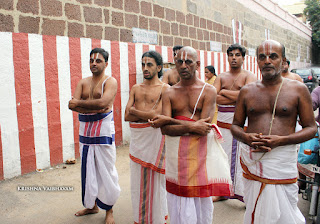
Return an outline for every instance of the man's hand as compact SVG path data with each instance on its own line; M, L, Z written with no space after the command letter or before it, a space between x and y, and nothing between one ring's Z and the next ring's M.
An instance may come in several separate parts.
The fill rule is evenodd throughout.
M153 128L158 128L168 124L171 122L171 117L170 117L163 115L156 115L153 119L149 119L148 121Z
M193 123L192 128L192 133L198 134L204 136L208 134L212 128L212 124L210 123L211 119L209 116L208 118L202 119L199 120Z
M77 104L79 100L78 100L73 97L72 98L69 102L69 109L71 109L71 110L77 107L78 104Z
M247 144L251 147L253 148L252 152L267 152L271 151L272 148L266 145L265 142L266 141L263 141L262 133L259 134L255 133L248 133L247 136Z
M260 140L263 145L272 149L273 148L277 147L281 145L282 136L274 135L260 135L261 140Z

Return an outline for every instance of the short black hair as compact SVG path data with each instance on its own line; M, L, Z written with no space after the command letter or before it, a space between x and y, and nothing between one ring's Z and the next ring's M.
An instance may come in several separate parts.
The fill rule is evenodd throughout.
M210 72L216 76L215 70L214 66L210 65L205 67L206 68L210 71Z
M161 70L158 73L158 75L159 79L162 75L163 65L163 60L161 55L156 51L150 50L151 51L144 52L142 56L142 60L145 57L149 57L154 59L156 62L156 64L161 66Z
M102 55L104 58L106 63L107 62L108 62L109 53L105 50L102 48L95 48L91 50L90 55L91 56L93 54L98 53Z
M173 51L175 51L179 50L185 46L179 45L177 45L173 47Z
M290 60L288 59L286 59L286 61L288 65L289 67L290 65Z
M245 56L246 52L246 48L243 46L237 43L235 44L230 45L228 49L227 50L227 55L229 55L229 51L230 52L234 50L239 49L243 57Z

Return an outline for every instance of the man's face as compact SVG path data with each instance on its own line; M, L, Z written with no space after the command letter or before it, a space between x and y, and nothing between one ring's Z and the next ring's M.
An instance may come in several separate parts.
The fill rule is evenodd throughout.
M102 54L97 53L93 53L90 57L90 68L91 72L95 75L96 74L98 75L102 73L107 66L108 64L108 62L105 62L105 60Z
M229 52L228 57L228 61L231 68L238 68L242 66L244 59L244 57L242 55L240 50L239 49L235 49L235 50Z
M266 42L259 46L258 51L258 55L257 62L258 60L258 65L262 74L263 78L270 79L279 74L280 74L282 67L283 60L282 55L282 47L279 45L272 42Z
M285 60L283 63L283 72L286 73L288 72L289 66L287 62Z
M158 73L161 69L161 66L158 66L156 63L155 59L150 57L146 57L142 58L142 69L145 80L146 79L150 80L154 78Z
M194 76L197 69L199 65L199 61L196 61L196 60L191 54L186 51L180 50L178 53L176 58L175 59L176 68L182 80L183 79L189 79Z

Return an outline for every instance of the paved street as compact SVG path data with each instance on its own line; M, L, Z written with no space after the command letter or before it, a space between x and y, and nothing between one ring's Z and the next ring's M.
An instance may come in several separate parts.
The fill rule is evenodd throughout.
M1 210L0 223L3 224L44 224L58 224L103 223L105 215L105 213L101 211L97 214L80 217L75 217L74 213L82 208L81 199L80 166L79 160L76 165L62 165L46 170L25 175L24 176L0 182L0 206ZM116 223L121 224L133 223L130 194L130 184L128 146L118 147L117 156L117 167L119 174L122 191L119 199L114 208L114 214ZM245 209L244 204L235 200L227 200L227 201L215 203L214 214L214 223L219 224L239 224L243 223L243 216ZM306 216L308 204L305 200L300 200L299 207ZM21 190L23 186L38 187L42 190L36 191L25 191ZM66 191L58 191L52 187L57 186L68 186L72 189L63 189ZM48 190L43 190L45 186Z

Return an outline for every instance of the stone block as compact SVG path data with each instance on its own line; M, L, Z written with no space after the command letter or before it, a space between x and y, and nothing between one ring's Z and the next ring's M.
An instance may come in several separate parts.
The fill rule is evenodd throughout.
M215 33L214 32L210 32L210 41L215 41L216 40L215 37Z
M32 33L39 34L40 26L40 19L38 16L37 18L31 17L20 16L19 19L19 32L24 33Z
M94 0L94 4L99 5L97 6L108 7L110 6L110 1L112 0Z
M179 23L185 23L185 16L182 12L178 11L176 11L176 21Z
M165 18L165 19L172 22L175 21L176 18L174 17L176 17L175 12L174 10L167 8L165 10L165 15L166 13Z
M215 38L217 42L221 42L221 34L220 33L216 33Z
M68 36L71 37L84 37L84 27L83 25L78 23L74 23L68 22Z
M77 2L84 4L92 4L92 0L77 0Z
M208 28L206 26L206 23L207 25L206 19L202 18L200 20L200 27L204 29Z
M199 17L195 15L194 16L194 25L195 27L199 27Z
M191 46L191 40L189 39L183 39L183 44L181 45L186 46Z
M42 34L45 35L53 35L64 36L64 34L66 22L62 20L56 20L48 19L44 18L43 20L42 27Z
M163 7L159 5L154 4L153 7L153 16L160 18L164 18L164 7Z
M102 39L103 29L103 27L102 26L92 25L86 25L86 36L87 38Z
M13 10L13 8L14 0L1 0L0 9L9 10Z
M173 46L173 37L171 36L164 35L163 38L163 45L166 46Z
M105 18L104 22L105 24L109 24L110 18L109 19L110 14L108 9L105 9L103 10L104 14L104 18Z
M0 31L3 32L14 32L14 24L13 17L10 15L6 15L0 14L0 22L1 20L0 27ZM39 28L39 25L38 26Z
M115 41L119 41L119 28L109 27L105 27L105 38L106 40Z
M207 20L207 30L211 31L212 29L213 31L213 22L211 20Z
M125 27L130 28L134 27L138 27L138 16L134 14L125 14Z
M197 40L203 40L203 33L202 29L197 29Z
M171 33L170 30L170 23L166 21L162 20L161 20L160 24L161 22L161 33L166 34L170 34Z
M195 27L191 27L190 25L189 30L189 37L193 39L197 39L197 29Z
M209 40L209 31L205 30L203 30L203 39L205 40Z
M153 30L159 32L160 30L160 24L159 19L155 18L149 18L149 30Z
M199 42L196 40L192 40L191 46L195 49L199 49Z
M205 42L201 41L200 42L200 48L198 49L202 50L206 50L206 46Z
M176 23L171 23L171 34L174 35L179 35L180 31L179 33L179 25Z
M102 10L101 8L85 7L83 8L84 12L84 16L85 22L94 23L102 23Z
M208 41L204 44L206 44L206 51L210 51L211 50L210 47L210 42Z
M123 18L124 16L122 12L117 12L113 11L112 14L112 24L116 26L124 26L124 18Z
M39 14L39 1L37 0L19 0L17 4L17 10L21 12L27 13L31 13L37 15Z
M183 45L182 42L183 44L182 40L183 39L179 37L175 37L174 40L174 45L173 46L179 45Z
M62 11L62 2L61 2L57 0L41 0L41 14L43 15L50 16L54 16L59 17L57 16L62 16L63 12Z
M191 14L187 14L186 17L186 24L189 25L193 26L193 15Z
M139 1L135 0L125 0L125 11L128 12L140 13L140 6Z
M148 18L147 18L143 16L139 16L139 28L144 29L148 29L149 27L149 23Z
M179 25L180 35L182 37L188 37L189 35L188 36L189 29L188 31L188 26L181 24Z
M65 14L69 21L70 20L76 20L81 21L81 10L79 5L77 5L66 3L65 6Z
M133 37L131 29L120 29L120 41L125 42L132 42Z
M115 8L119 9L123 9L123 0L112 0L112 7Z
M151 16L152 16L152 4L148 2L142 1L141 3L140 1L141 13L142 15Z

